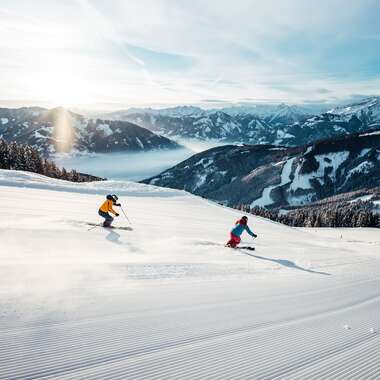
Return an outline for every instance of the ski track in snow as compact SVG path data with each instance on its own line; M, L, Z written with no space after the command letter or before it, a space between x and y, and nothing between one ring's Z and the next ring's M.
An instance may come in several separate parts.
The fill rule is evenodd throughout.
M380 375L380 258L380 240L378 231L373 229L295 229L256 217L249 217L250 225L259 237L253 241L245 234L242 244L255 246L255 251L231 250L223 246L239 213L182 192L125 182L73 185L31 174L0 170L0 194L3 206L0 218L0 238L2 242L0 257L0 379L378 379ZM107 191L112 188L118 193L133 224L133 231L109 230L97 227L89 232L86 223L98 223L97 209ZM115 220L115 225L126 226L126 221L121 216ZM282 182L287 178L283 170Z

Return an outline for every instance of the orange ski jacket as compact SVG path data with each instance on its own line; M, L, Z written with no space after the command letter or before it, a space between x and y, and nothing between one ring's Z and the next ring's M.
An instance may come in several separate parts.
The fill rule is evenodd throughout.
M115 215L117 214L115 210L114 210L112 206L113 206L113 201L111 200L107 200L101 205L100 210L107 213L110 212L114 214Z

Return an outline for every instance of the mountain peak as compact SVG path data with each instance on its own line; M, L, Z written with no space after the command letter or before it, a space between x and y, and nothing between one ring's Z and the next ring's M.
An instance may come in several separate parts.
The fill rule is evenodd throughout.
M353 116L355 116L359 119L366 124L370 126L380 126L380 96L373 96L371 97L365 98L357 102L342 106L337 107L330 110L327 113L341 116L342 118L349 119Z

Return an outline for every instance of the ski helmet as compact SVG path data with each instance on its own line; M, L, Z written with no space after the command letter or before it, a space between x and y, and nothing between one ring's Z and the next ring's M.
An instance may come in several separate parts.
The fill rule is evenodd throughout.
M110 194L109 193L106 197L107 200L113 200L113 196Z
M248 217L247 216L243 216L242 219L243 220L247 222L248 221Z

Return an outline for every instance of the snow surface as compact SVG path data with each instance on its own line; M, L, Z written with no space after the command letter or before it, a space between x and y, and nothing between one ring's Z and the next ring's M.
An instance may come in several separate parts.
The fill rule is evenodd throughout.
M141 149L144 149L144 145L138 137L136 137L136 140Z
M378 131L376 131L363 134L360 135L361 137L366 136L378 135L380 134L380 130Z
M349 203L355 203L353 202L363 201L363 202L371 200L373 198L374 194L371 194L367 195L361 196L349 201Z
M359 158L363 157L373 149L370 148L364 148L364 150L363 148L358 156L359 157L361 157Z
M352 176L354 174L358 174L369 173L369 172L374 166L373 162L365 161L361 163L354 168L349 171L347 175L348 178Z
M291 182L290 175L292 170L292 166L295 159L294 157L288 160L287 160L283 166L281 174L281 180L280 184L278 184L268 187L263 190L262 196L258 199L252 202L251 207L251 208L256 206L261 207L265 207L272 204L274 202L270 195L272 190L275 188L283 186L288 183Z
M103 131L105 137L108 137L112 135L114 133L109 125L110 124L97 124L96 127L97 130L99 130Z
M294 138L295 136L289 133L285 132L281 130L278 130L277 133L277 138L279 139L290 138Z
M374 96L375 97L370 97L362 100L358 102L347 106L343 106L337 107L327 112L329 113L342 116L348 120L355 114L358 118L361 118L363 114L370 115L373 120L379 120L380 116L380 97Z
M193 191L199 188L204 185L205 181L206 183L207 175L209 173L201 173L203 174L198 174L196 177L196 182L193 188Z
M34 137L40 139L47 139L50 137L41 134L39 130L38 130L34 132Z
M275 141L272 143L275 145L281 145L279 144L283 143L284 138L285 139L294 138L295 136L291 134L281 130L277 130L276 137L277 137Z
M380 376L380 337L379 333L380 291L380 235L375 229L295 229L256 217L250 217L249 224L258 235L256 241L244 234L242 245L256 245L256 251L231 250L223 246L230 228L240 213L179 191L117 181L88 184L71 184L28 173L0 170L0 193L2 204L0 219L1 252L0 257L0 379L48 378L61 379L281 379L374 379ZM98 222L97 209L107 192L117 192L133 224L133 231L96 229L89 231L85 222ZM114 223L118 226L128 226L126 220L120 216Z
M324 175L327 168L332 168L332 171L328 175L332 178L336 178L336 172L341 165L346 161L349 155L349 151L342 151L338 152L335 152L322 155L316 155L315 158L319 165L317 170L310 173L305 174L301 174L300 171L302 166L298 165L295 171L294 178L289 189L294 192L298 189L311 189L312 187L310 183L310 180L315 178L319 179L323 182Z
M298 195L295 193L299 190L311 190L312 188L311 180L318 179L322 185L324 182L324 177L327 168L332 168L328 175L334 181L336 177L336 173L339 168L347 159L349 155L349 151L342 151L321 155L316 155L315 158L318 163L318 169L310 173L301 173L302 166L302 162L299 162L294 171L294 177L292 181L290 177L293 170L293 163L296 158L292 158L286 161L281 174L281 183L264 188L261 197L255 200L251 203L251 207L259 206L260 207L266 207L274 203L271 194L272 190L290 183L289 189L287 191L287 200L290 205L301 205L310 201L310 194ZM356 171L363 170L368 170L368 166L362 165L362 166L352 170L352 173L349 173L348 178ZM310 145L305 152L304 156L311 152L313 148Z

